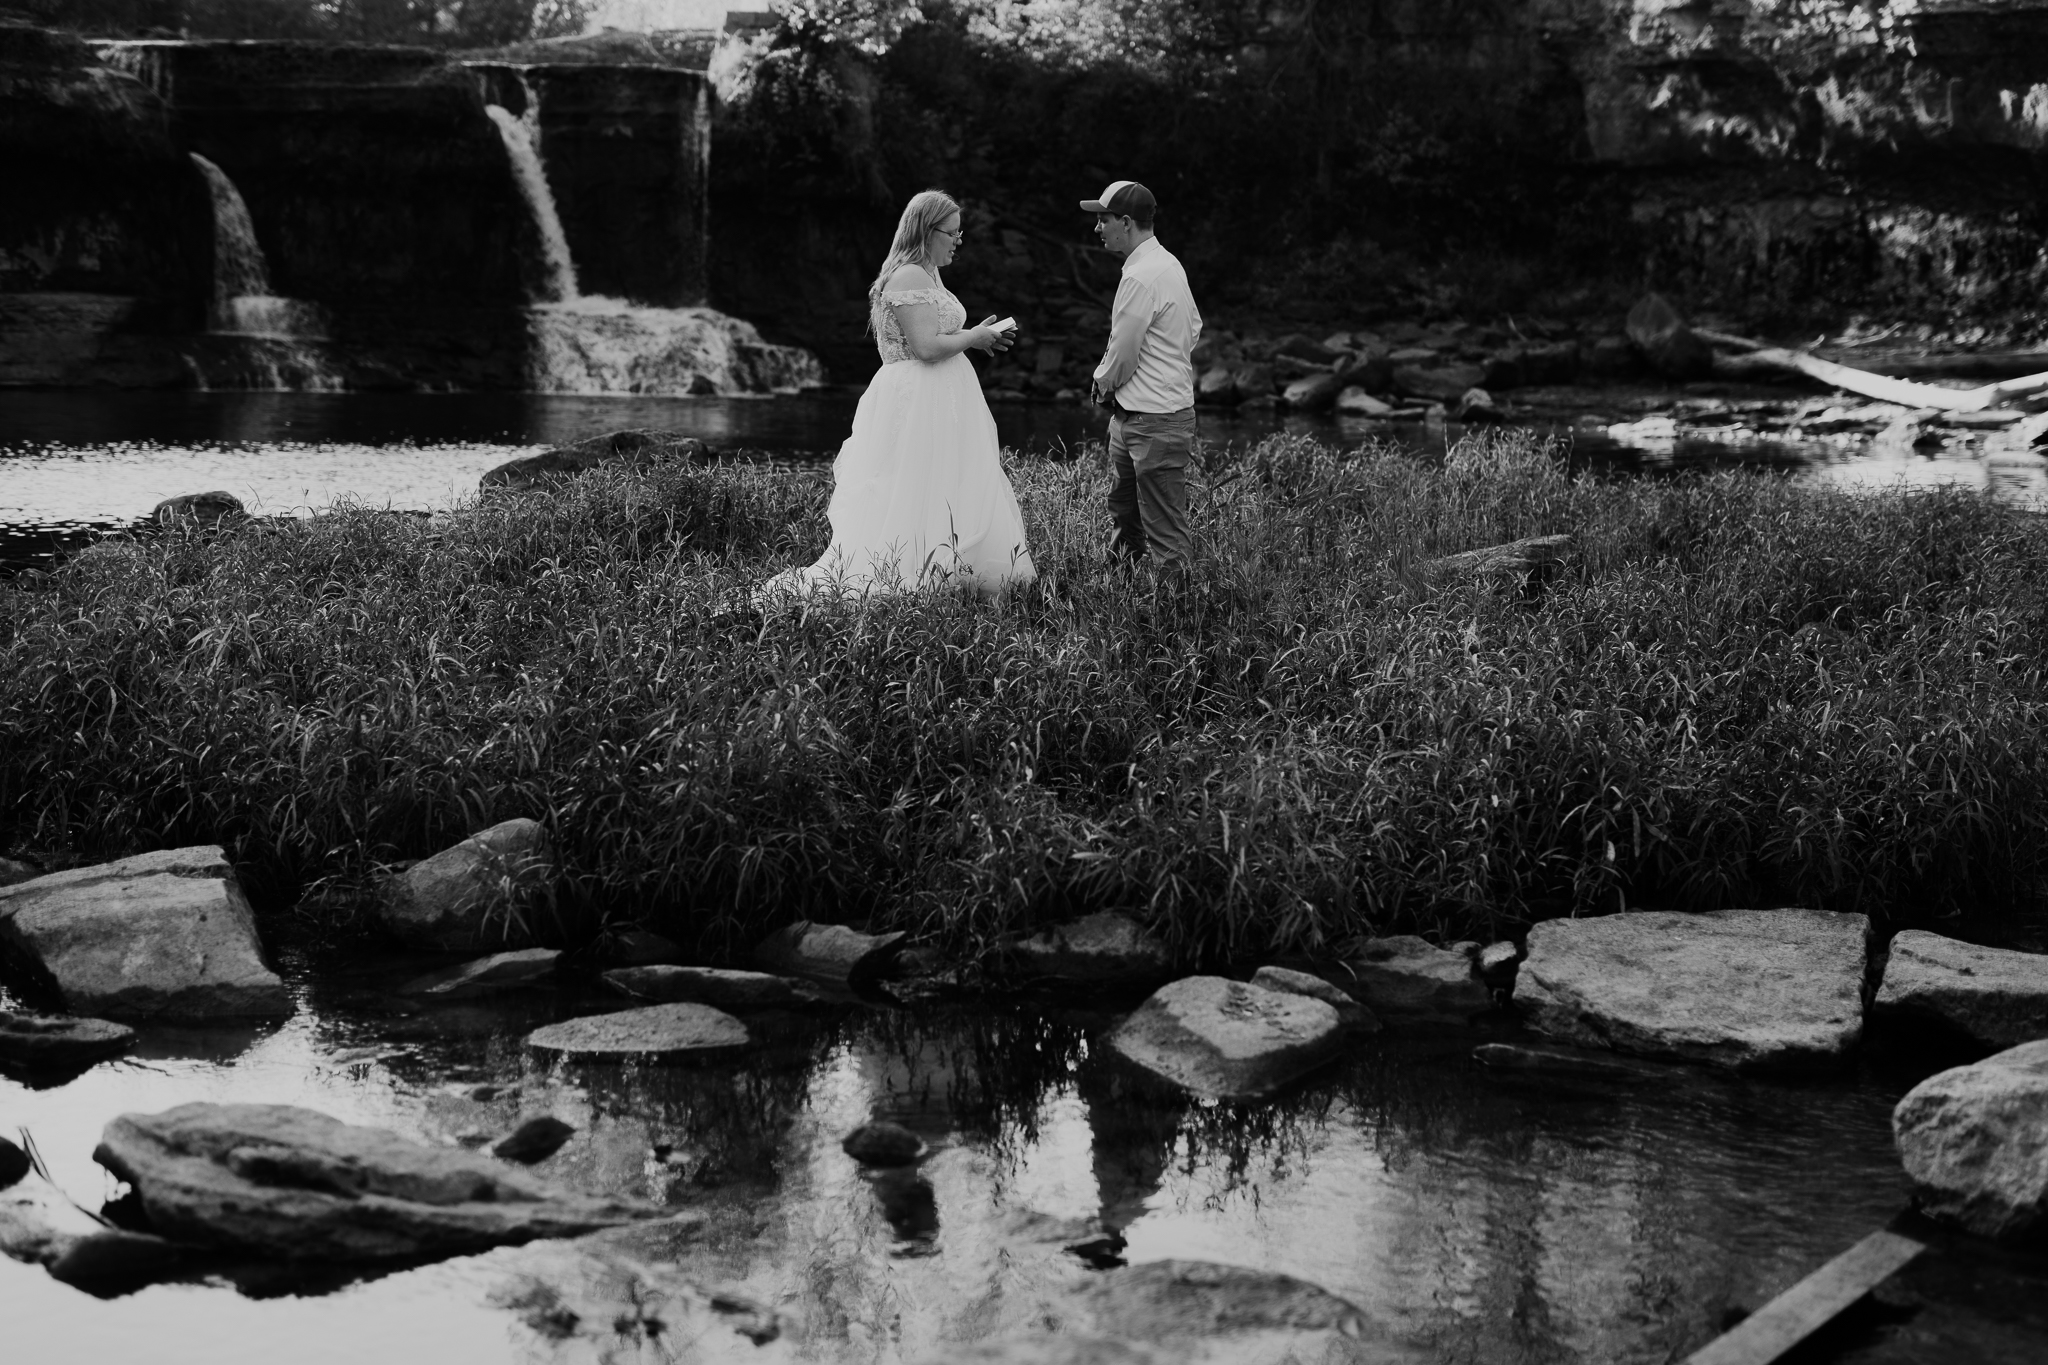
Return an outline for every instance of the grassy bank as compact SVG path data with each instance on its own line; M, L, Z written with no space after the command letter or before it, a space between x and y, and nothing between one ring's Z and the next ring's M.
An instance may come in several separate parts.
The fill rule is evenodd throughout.
M1330 949L1369 931L1486 937L1534 917L1635 905L1819 904L1920 921L1993 915L2031 892L2047 861L2048 527L1968 493L1850 496L1753 474L1660 483L1575 480L1525 438L1511 436L1456 449L1447 465L1278 437L1205 470L1195 508L1208 556L1185 590L1107 572L1095 465L1022 462L1015 471L1043 581L993 603L945 592L736 622L715 609L822 544L825 479L748 466L596 473L563 489L469 506L439 523L345 508L302 525L96 551L0 592L0 845L94 857L183 842L226 841L272 901L310 890L310 913L344 918L379 864L426 854L491 821L530 814L557 831L572 907L636 918L716 953L796 915L914 928L967 955L1008 931L1106 906L1138 911L1192 957ZM1416 566L1426 557L1558 530L1575 534L1583 551L1538 601L1485 585L1432 585Z

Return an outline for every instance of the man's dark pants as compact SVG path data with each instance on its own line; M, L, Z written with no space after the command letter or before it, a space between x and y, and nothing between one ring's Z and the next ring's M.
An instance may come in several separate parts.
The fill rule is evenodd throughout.
M1193 552L1188 523L1186 473L1196 430L1195 410L1191 407L1167 415L1121 411L1109 423L1109 452L1115 479L1107 500L1114 524L1112 552L1130 559L1142 558L1149 551L1164 567L1188 567Z

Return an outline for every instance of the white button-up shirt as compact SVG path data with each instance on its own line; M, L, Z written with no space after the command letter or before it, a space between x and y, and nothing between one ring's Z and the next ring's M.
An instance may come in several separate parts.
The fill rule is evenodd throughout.
M1126 411L1159 414L1177 412L1194 406L1195 380L1191 356L1202 330L1202 319L1193 300L1182 264L1154 238L1142 242L1126 258L1113 307L1109 345L1094 373L1096 388L1113 396Z

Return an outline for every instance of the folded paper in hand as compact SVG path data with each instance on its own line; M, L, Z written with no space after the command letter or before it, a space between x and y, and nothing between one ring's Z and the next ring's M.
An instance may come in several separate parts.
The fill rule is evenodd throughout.
M993 324L992 330L999 333L1006 331L1015 331L1018 325L1014 317L1007 317Z

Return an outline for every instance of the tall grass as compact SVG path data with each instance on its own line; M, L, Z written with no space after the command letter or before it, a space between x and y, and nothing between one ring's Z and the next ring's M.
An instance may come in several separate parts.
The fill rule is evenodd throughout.
M747 616L726 611L753 583L823 544L824 478L744 465L596 472L551 493L493 498L432 522L344 506L306 523L101 548L0 592L0 845L92 858L182 842L225 841L270 901L345 920L383 864L429 853L492 821L526 814L551 825L564 862L563 902L592 915L640 920L716 955L795 915L909 928L972 960L1007 933L1103 907L1135 912L1191 960L1333 950L1368 932L1490 937L1538 917L1632 906L1822 905L1925 923L1994 913L2030 897L2046 857L2048 528L1967 492L1854 496L1755 474L1623 483L1568 476L1552 452L1513 434L1465 444L1435 465L1386 448L1342 451L1290 436L1210 459L1193 500L1203 556L1184 584L1110 569L1096 466L1024 460L1013 469L1042 580L994 600L948 591ZM1539 598L1508 584L1440 583L1417 566L1438 554L1566 530L1581 552Z

